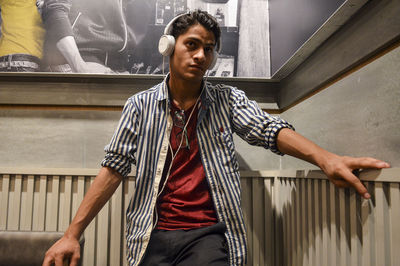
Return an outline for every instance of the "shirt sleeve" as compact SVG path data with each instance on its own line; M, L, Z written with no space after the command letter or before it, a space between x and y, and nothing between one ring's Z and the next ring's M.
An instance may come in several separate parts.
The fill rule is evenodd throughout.
M136 164L136 160L135 155L137 147L137 138L138 116L138 109L134 104L134 103L130 97L126 103L123 110L122 115L117 128L109 144L105 148L106 155L101 164L104 167L108 167L112 168L125 177L131 172L131 165Z
M289 128L294 130L293 126L284 120L277 116L273 116L261 110L256 102L248 99L244 92L235 88L232 88L229 99L231 108L232 125L235 132L243 139L251 145L261 146L279 155L283 155L283 153L278 150L277 143L277 137L280 130L284 128Z
M47 32L47 38L48 38L55 42L66 36L73 36L71 24L69 18L69 13L71 6L71 0L45 0L43 5L42 16L43 22Z

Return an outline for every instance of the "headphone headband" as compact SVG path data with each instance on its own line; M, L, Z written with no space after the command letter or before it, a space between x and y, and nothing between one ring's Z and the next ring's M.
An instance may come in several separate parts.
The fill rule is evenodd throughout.
M175 21L181 17L185 15L191 14L189 12L187 13L183 13L178 15L171 20L166 26L164 30L164 35L171 35L172 31L172 26Z

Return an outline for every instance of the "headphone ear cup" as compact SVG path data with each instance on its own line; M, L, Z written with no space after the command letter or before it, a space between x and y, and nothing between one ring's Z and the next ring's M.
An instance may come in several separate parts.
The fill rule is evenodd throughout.
M162 35L159 41L158 48L160 53L164 56L170 56L173 52L175 44L175 38L171 35L163 34L165 35Z
M217 51L214 51L213 54L213 59L208 69L210 70L213 69L217 62L218 58L219 55Z

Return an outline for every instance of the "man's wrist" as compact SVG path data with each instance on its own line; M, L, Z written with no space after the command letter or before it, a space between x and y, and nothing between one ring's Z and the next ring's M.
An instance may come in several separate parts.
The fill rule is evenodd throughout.
M70 63L71 68L73 71L74 72L81 73L86 72L86 62L81 58L79 58Z
M339 157L339 155L337 155L326 150L323 149L322 148L320 152L317 157L316 155L314 159L315 160L315 164L320 168L325 171L328 167L328 166L334 159Z
M64 236L69 239L74 239L79 240L81 236L81 232L80 230L75 228L73 224L71 224L66 231L65 230Z

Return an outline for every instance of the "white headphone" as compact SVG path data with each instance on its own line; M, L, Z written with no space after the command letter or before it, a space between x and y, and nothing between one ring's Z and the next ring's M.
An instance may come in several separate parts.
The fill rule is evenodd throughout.
M175 39L173 35L171 35L173 26L173 23L179 18L185 15L190 14L188 13L183 13L173 18L166 26L163 34L160 38L158 48L160 53L164 56L170 56L173 52L175 44ZM218 57L221 50L221 42L220 38L218 38L216 46L217 49L214 49L212 62L209 67L208 69L212 69L215 65L217 62Z

